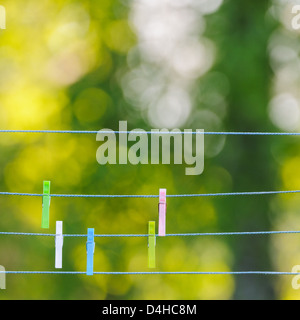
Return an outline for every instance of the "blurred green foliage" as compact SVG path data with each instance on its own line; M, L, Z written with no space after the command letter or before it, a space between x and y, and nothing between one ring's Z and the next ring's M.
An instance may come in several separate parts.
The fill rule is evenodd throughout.
M129 69L128 54L138 40L129 20L132 2L113 0L4 0L3 4L7 11L7 30L0 30L0 127L7 129L52 129L99 130L103 128L118 129L119 120L127 120L131 130L137 128L150 129L152 125L131 104L124 96L120 79ZM300 157L296 139L257 137L205 137L205 169L201 176L185 176L183 167L178 165L114 165L100 166L96 160L96 151L99 145L94 135L2 134L0 138L0 186L2 191L42 193L42 180L51 180L51 193L84 194L158 194L159 188L167 188L168 194L243 191L255 191L299 188L300 177L297 172ZM206 17L206 37L211 39L218 50L213 68L197 80L193 96L196 106L185 126L194 129L240 131L277 131L268 118L267 107L271 94L272 73L267 52L268 40L278 24L267 12L269 1L232 1L226 0L218 11ZM290 278L259 276L201 276L179 275L135 276L7 275L7 290L0 290L0 299L190 299L297 298L297 291L290 288ZM230 237L157 238L157 271L212 271L275 270L290 271L300 254L296 247L297 236ZM270 230L295 227L299 202L297 196L261 197L168 199L167 233ZM49 233L55 233L55 220L64 220L64 233L86 233L88 227L94 227L96 234L113 234L146 233L148 220L157 220L157 199L112 199L52 198ZM8 270L50 271L54 270L54 239L49 237L0 236L0 263ZM97 238L94 270L99 271L147 271L147 240L143 238ZM0 197L1 218L0 231L41 232L41 199L34 197ZM85 238L64 238L63 271L84 271L86 264ZM282 222L281 214L285 211L290 212L289 219ZM225 96L228 107L217 102ZM277 154L287 155L278 160Z

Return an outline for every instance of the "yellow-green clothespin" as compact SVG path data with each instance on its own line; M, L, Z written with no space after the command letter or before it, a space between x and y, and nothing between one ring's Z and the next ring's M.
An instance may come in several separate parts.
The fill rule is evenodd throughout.
M43 190L42 209L42 223L41 227L44 228L49 228L49 220L50 202L50 181L44 181L43 184Z
M151 268L155 268L155 248L156 244L155 225L155 221L149 221L148 228L148 267Z

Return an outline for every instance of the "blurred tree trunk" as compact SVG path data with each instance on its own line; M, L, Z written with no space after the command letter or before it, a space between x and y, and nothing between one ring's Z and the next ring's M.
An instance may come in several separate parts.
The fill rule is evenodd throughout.
M267 108L270 97L270 86L272 75L269 65L267 48L270 35L272 31L272 22L266 19L268 6L268 1L256 0L246 0L242 1L226 1L219 13L225 28L219 32L220 41L219 46L220 56L219 63L215 68L228 76L230 84L230 92L228 98L228 112L225 125L227 131L265 131L274 130L269 121ZM254 136L227 136L226 150L221 157L221 164L231 173L233 182L233 191L259 191L275 189L274 184L275 175L272 166L273 161L270 150L272 137ZM271 230L269 218L269 196L242 196L218 200L221 227L229 231L246 231ZM234 236L228 240L233 251L234 257L233 271L268 270L273 270L270 260L269 251L269 236ZM236 287L233 299L274 299L274 294L271 281L275 278L262 275L238 275L235 279Z

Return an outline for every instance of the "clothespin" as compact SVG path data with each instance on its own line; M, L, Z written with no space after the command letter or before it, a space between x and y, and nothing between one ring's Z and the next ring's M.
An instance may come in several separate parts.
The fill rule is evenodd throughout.
M166 234L166 206L167 208L166 199L166 189L160 189L159 192L159 228L158 235L161 236L165 236Z
M43 189L42 208L42 223L41 227L44 228L49 228L49 224L50 198L50 181L44 181L43 184Z
M56 221L56 228L55 247L55 268L62 268L62 257L63 239L63 222L61 221Z
M86 274L89 275L93 275L94 253L95 249L94 234L94 228L88 228L87 243L86 242L87 258L87 265Z
M148 267L151 268L155 268L155 248L156 244L155 225L155 221L149 221L148 228Z

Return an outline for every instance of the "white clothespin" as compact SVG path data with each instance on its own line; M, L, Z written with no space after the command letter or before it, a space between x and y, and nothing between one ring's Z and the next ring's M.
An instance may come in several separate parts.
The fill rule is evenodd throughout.
M63 239L63 222L61 221L56 221L56 228L55 247L55 268L62 268L62 257Z

